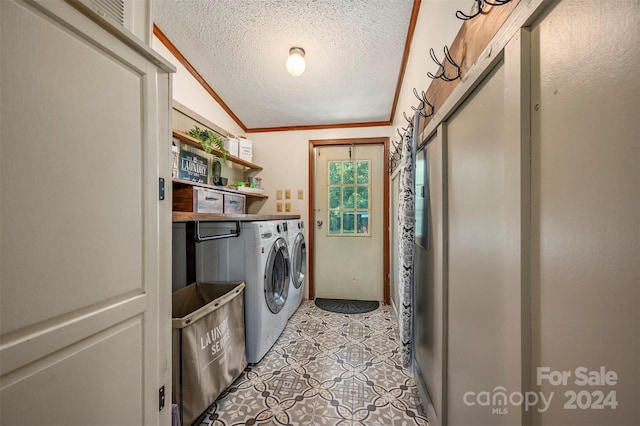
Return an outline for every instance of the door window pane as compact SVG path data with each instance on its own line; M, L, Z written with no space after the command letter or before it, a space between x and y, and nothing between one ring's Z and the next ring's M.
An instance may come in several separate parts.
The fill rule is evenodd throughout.
M368 235L369 233L369 211L358 211L356 214L356 229L359 234Z
M341 184L342 168L342 162L338 161L331 161L328 163L329 167L329 184Z
M357 188L357 208L360 209L368 209L369 207L369 186L359 185L355 188Z
M352 212L347 212L343 213L343 233L346 234L352 234L355 232L354 213Z
M356 183L359 184L368 184L369 182L369 161L357 161L357 179Z
M341 232L341 221L340 212L338 211L329 211L329 224L328 231L329 229L329 234L340 234Z
M333 209L340 208L341 191L341 187L339 186L330 186L329 189L329 209Z
M342 208L349 209L353 209L354 207L354 187L352 186L345 186L343 189L343 203Z
M350 161L345 161L347 162L343 162L343 184L352 184L354 183L354 179L355 165L354 163Z

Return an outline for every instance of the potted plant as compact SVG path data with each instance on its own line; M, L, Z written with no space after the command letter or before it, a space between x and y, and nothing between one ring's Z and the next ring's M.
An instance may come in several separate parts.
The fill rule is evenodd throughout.
M196 126L186 132L186 134L190 136L199 140L201 145L203 149L206 153L210 153L214 147L218 149L222 154L224 164L227 165L227 157L228 151L224 147L224 143L222 137L217 133L209 129L202 129Z

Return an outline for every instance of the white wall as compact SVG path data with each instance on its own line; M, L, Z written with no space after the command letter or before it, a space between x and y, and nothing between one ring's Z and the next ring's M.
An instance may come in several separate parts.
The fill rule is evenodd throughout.
M263 207L260 213L271 214L276 213L276 202L284 202L289 200L276 200L276 189L291 189L292 200L291 213L300 214L303 219L308 220L308 170L309 140L324 139L358 138L388 136L391 130L388 126L375 127L277 132L248 134L248 138L254 141L254 162L263 166L264 170L258 175L263 178L262 185L265 189L265 193L269 198ZM298 188L304 191L304 200L297 199Z
M173 99L179 102L229 132L236 135L240 135L244 134L241 128L211 96L189 72L172 54L160 41L155 35L152 40L152 48L175 66L177 70L173 77ZM214 81L208 83L214 86Z
M412 106L417 106L419 102L413 94L413 87L417 89L418 93L427 89L432 80L427 76L427 72L436 73L437 67L429 54L429 49L433 48L438 58L442 60L444 55L443 51L444 45L450 46L463 22L454 16L457 10L468 11L473 2L469 0L422 0L420 10L414 33L413 39L394 119L392 132L389 136L396 141L400 139L396 131L397 128L404 127L408 124L403 116L403 110L410 118L413 114Z

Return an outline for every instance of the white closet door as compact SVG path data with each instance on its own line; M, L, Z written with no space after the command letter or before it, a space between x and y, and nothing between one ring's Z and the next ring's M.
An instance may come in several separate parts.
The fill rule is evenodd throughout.
M528 281L521 274L528 266L529 158L529 130L527 116L528 106L528 33L524 31L513 38L505 48L504 57L452 117L447 124L448 228L448 371L447 425L519 425L527 422L522 417L527 415L516 406L482 405L482 392L521 392L527 385L522 371L527 369L528 333L522 322L528 320L527 305Z
M0 336L0 423L4 425L133 425L169 423L171 408L158 411L158 388L164 384L170 396L169 251L170 202L158 200L158 177L170 178L167 117L170 78L153 64L64 2L33 3L0 1L0 98L1 134L0 157ZM160 150L159 140L168 141Z

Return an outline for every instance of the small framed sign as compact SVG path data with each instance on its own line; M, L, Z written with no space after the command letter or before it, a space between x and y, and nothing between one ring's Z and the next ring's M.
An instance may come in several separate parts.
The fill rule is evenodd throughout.
M181 149L179 156L178 167L178 178L195 182L200 183L208 184L208 174L209 166L207 158Z

